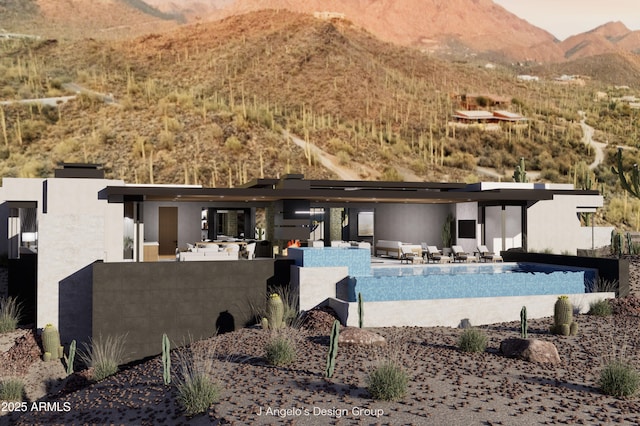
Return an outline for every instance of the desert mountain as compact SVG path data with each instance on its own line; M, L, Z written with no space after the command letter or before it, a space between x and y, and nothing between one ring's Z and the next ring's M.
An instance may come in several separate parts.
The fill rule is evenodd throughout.
M324 16L338 16L348 20L370 32L380 39L397 44L416 47L426 51L457 55L482 54L485 58L497 60L503 59L543 63L558 62L617 52L640 52L640 31L632 32L620 22L611 22L586 33L575 35L561 42L545 31L532 25L489 0L479 0L472 2L464 0L408 0L400 2L391 0L309 0L303 2L292 0L189 0L181 8L169 0L145 0L161 10L183 13L192 18L213 19L263 9L284 9L309 14L328 13Z
M608 23L589 32L573 36L561 42L545 31L528 23L490 0L405 0L400 2L393 0L309 0L305 1L289 0L102 0L98 2L87 0L71 0L63 2L52 0L0 0L0 29L12 32L28 32L52 38L78 38L121 39L169 30L184 22L201 22L264 9L288 10L308 14L322 14L347 20L368 31L381 40L455 58L480 55L484 59L499 61L527 61L535 63L552 63L617 52L640 53L640 31L631 31L620 22Z
M178 14L165 13L140 0L69 0L65 1L53 0L0 0L0 29L7 32L26 33L57 39L69 38L76 39L86 38L107 39L118 39L129 38L148 33L167 31L179 25L182 17Z
M15 104L4 110L7 129L8 161L0 162L0 175L26 174L21 159L30 159L29 174L46 174L57 161L101 163L110 174L134 182L199 182L214 185L235 185L257 177L299 172L314 178L329 176L308 151L298 148L282 133L283 129L333 154L338 162L350 166L363 178L401 179L409 173L421 180L465 179L478 166L508 171L524 155L531 170L549 169L551 158L562 158L562 165L553 164L553 168L565 174L584 157L577 131L554 139L556 117L574 117L551 98L551 93L567 96L566 90L553 86L541 93L517 82L508 70L479 67L470 63L455 63L381 41L345 20L327 21L286 11L264 11L232 16L223 20L180 27L176 30L123 41L97 40L51 43L31 41L35 45L28 51L18 42L6 49L13 59L7 67L30 60L29 51L46 69L36 68L44 77L33 80L43 83L36 88L23 86L15 65L6 74L5 91L20 96L47 95L70 80L98 93L109 93L115 104L105 103L97 95L87 94L60 106L57 115ZM452 128L447 124L466 93L489 93L506 100L514 110L530 118L535 125L513 132L485 132ZM51 84L44 76L56 75Z
M546 43L549 47L542 60L556 60L562 58L562 51L553 48L554 37L549 33L526 22L490 0L478 0L471 2L464 0L406 0L401 2L392 0L363 0L355 1L333 0L311 0L302 2L293 0L236 0L223 10L215 12L211 17L222 16L269 8L276 9L285 9L308 14L328 12L344 18L365 29L384 41L407 46L412 46L427 51L447 53L463 53L482 52L494 55L525 60L538 58L529 57L527 48Z
M640 53L640 31L631 31L622 22L610 22L588 32L572 36L560 43L560 47L565 53L565 58L571 60L593 56L619 52L625 52Z

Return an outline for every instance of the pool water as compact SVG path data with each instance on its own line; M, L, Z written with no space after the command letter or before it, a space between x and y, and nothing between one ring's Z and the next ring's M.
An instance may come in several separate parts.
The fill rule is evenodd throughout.
M362 293L364 301L388 301L487 297L568 294L587 293L590 284L597 278L597 270L593 269L530 263L480 263L470 264L383 266L371 268L371 274L350 276L348 281L338 284L337 293L339 298L352 302L357 301L357 294Z

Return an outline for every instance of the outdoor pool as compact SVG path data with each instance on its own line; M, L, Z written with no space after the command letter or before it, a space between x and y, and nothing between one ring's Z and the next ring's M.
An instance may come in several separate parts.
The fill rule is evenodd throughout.
M357 294L361 292L364 301L390 301L465 298L565 294L578 294L588 292L589 284L597 279L597 270L593 269L531 263L479 263L477 264L463 264L384 266L371 268L371 274L350 276L348 280L338 284L337 293L338 298L351 302L357 301Z

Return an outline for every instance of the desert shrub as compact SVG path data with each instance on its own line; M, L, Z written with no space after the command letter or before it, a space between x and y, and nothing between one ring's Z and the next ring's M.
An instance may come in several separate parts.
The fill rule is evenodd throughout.
M475 328L468 328L463 331L458 341L458 345L459 349L465 352L482 352L487 348L488 339L486 335L482 330Z
M232 151L236 152L242 150L243 147L241 141L235 136L231 136L226 139L225 143L225 147Z
M631 396L637 392L640 381L640 376L633 366L625 362L618 360L614 360L607 364L601 372L598 384L603 392L608 395L615 396Z
M159 133L158 147L163 150L171 151L174 147L176 138L174 133L170 131L164 130Z
M47 126L45 122L41 120L36 120L26 119L21 122L21 135L23 143L29 143L36 140L40 139L47 129Z
M178 373L176 376L175 383L178 395L177 400L182 407L185 413L190 416L204 412L214 403L220 400L221 386L210 377L213 370L214 351L211 346L194 346L193 344L188 347L180 350L178 353Z
M381 180L386 181L397 181L395 182L403 181L403 179L399 172L393 167L386 167L383 173L382 172Z
M24 392L24 383L21 379L17 378L10 378L0 382L0 400L5 401L22 401Z
M603 317L612 315L613 310L610 304L607 300L599 300L590 303L589 315L599 316Z
M285 335L277 335L270 339L265 348L267 362L272 365L277 366L282 366L290 364L296 360L296 344L291 338Z
M8 297L4 298L0 298L0 333L6 333L15 330L21 317L22 304L12 297Z
M100 381L114 374L118 371L118 367L122 362L124 358L125 350L126 335L119 335L114 337L108 336L104 340L101 335L96 339L90 339L90 344L84 344L84 349L79 352L80 359L89 367L93 368L92 378L96 381Z
M458 168L468 170L474 170L476 166L476 160L474 156L468 153L456 152L444 158L444 163L446 166Z
M406 395L409 379L408 375L400 365L392 361L386 360L379 365L367 376L367 382L368 390L373 398L377 400L392 401L396 401L400 400Z
M338 159L340 165L348 165L351 159L350 155L346 152L341 150L342 151L338 151L336 155Z

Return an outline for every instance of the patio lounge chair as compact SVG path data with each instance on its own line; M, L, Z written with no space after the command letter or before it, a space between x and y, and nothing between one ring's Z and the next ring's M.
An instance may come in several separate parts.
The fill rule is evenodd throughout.
M481 245L479 246L478 247L478 251L480 255L480 258L482 261L501 262L504 260L501 256L489 251L486 245Z
M452 251L454 259L453 258L454 262L463 262L474 261L476 260L474 256L470 255L464 251L462 247L458 245L453 245L452 247Z
M402 245L400 248L401 255L400 256L401 263L407 262L406 263L408 264L409 262L413 263L416 256L416 253L413 251L412 246L408 245Z
M442 254L442 251L440 250L435 246L427 246L427 259L428 261L432 261L435 263L447 263L451 262L451 257Z

